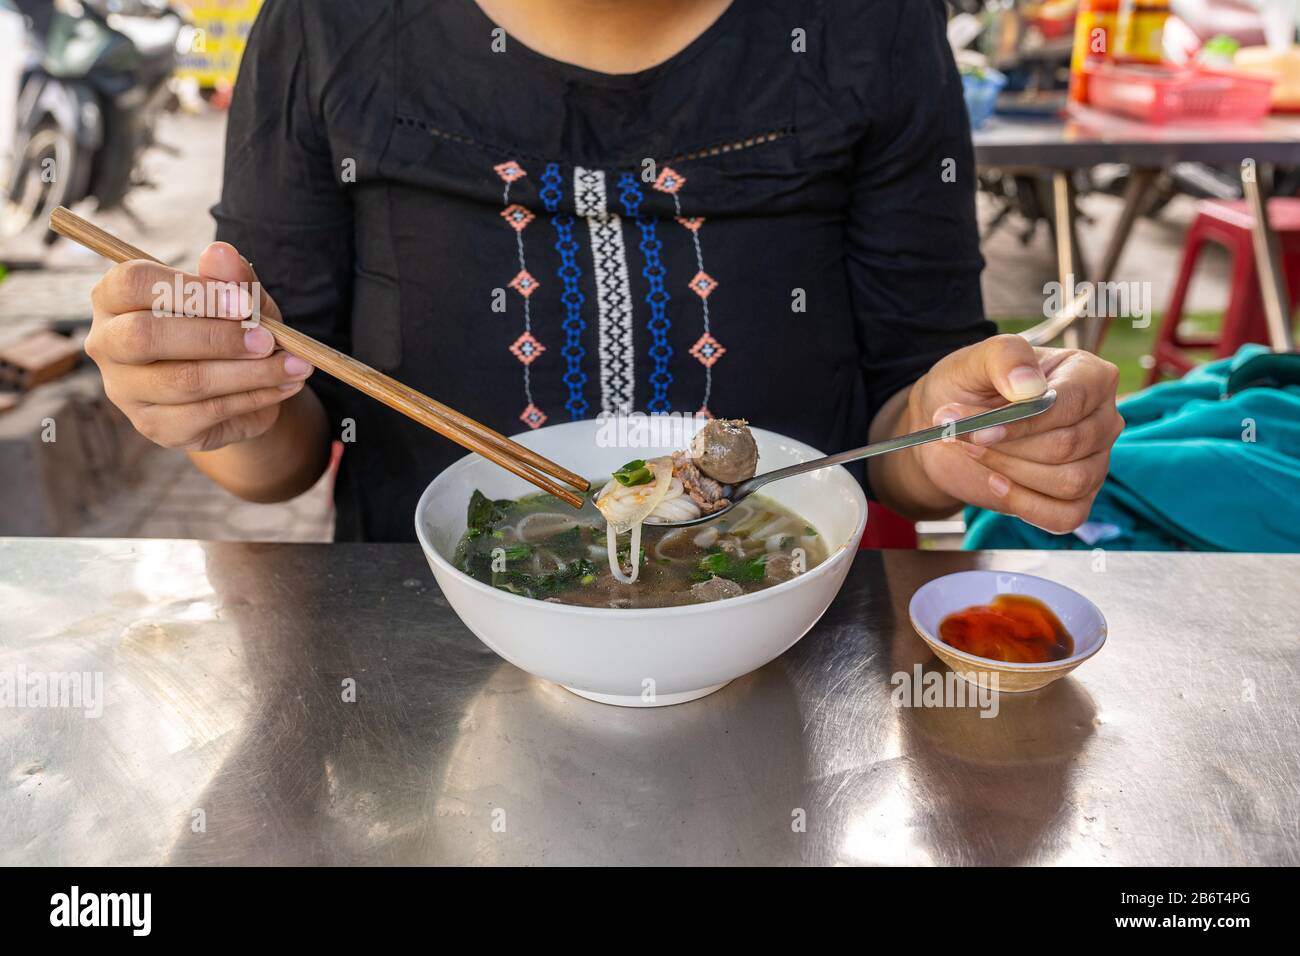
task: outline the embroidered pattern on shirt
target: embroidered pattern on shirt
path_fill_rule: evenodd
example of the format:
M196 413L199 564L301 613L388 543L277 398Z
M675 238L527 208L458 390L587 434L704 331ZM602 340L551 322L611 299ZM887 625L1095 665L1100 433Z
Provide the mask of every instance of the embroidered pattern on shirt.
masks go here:
M718 287L719 283L705 271L700 234L705 221L705 217L687 217L683 215L679 192L686 182L686 178L666 165L661 171L654 184L654 189L671 194L674 204L676 221L689 231L692 239L697 268L697 273L688 281L688 287L700 298L702 314L702 334L688 352L703 365L705 372L705 386L703 398L697 414L709 418L713 417L709 407L712 391L712 377L714 365L727 351L712 334L709 309L709 298Z
M672 411L668 399L668 390L674 378L668 368L673 351L667 339L671 324L666 313L666 306L671 297L666 289L665 278L666 272L660 257L662 243L657 234L658 218L641 213L640 208L644 198L639 182L633 174L625 172L620 175L618 182L625 217L635 222L640 234L639 248L643 255L645 264L642 270L650 289L645 298L651 312L647 327L653 342L648 352L652 365L649 381L652 395L647 403L647 410L652 413L664 413Z
M565 406L573 420L581 420L590 406L583 393L588 378L581 366L585 353L581 339L586 326L582 316L582 309L585 299L579 283L582 273L576 259L579 246L574 233L574 216L559 212L563 184L559 163L548 163L542 177L543 187L540 194L544 205L549 213L556 236L555 248L562 261L558 273L565 289L561 299L567 315L563 323L565 343L561 353L566 363L565 381L569 396Z
M523 333L507 349L523 364L523 382L526 405L518 418L534 430L546 422L547 417L534 402L531 387L531 365L547 348L532 334L531 321L530 298L540 285L527 269L523 240L523 231L535 218L534 214L521 205L510 203L510 190L513 183L527 174L517 162L510 160L494 166L494 170L504 182L502 217L515 232L517 257L519 271L507 285L522 296L524 315Z
M608 212L606 176L603 171L574 166L574 196L576 213L588 220L598 320L598 351L602 411L609 413L625 412L634 408L634 357L632 300L621 216Z

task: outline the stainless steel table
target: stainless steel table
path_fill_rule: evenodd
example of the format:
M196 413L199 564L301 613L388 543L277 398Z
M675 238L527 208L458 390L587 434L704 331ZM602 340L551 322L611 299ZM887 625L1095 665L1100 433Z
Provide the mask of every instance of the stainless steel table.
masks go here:
M592 703L522 673L481 646L448 609L414 546L217 544L182 541L0 539L0 680L78 673L103 675L102 716L49 705L0 709L0 864L745 863L1300 864L1300 556L1106 554L1104 568L1090 554L863 552L824 621L784 657L702 701L658 710L625 710ZM1070 677L1034 695L1002 695L995 719L972 708L896 708L892 674L942 669L909 628L905 607L916 586L937 575L974 566L1024 570L1051 576L1093 597L1110 619L1108 647ZM355 680L356 702L343 700L348 679Z

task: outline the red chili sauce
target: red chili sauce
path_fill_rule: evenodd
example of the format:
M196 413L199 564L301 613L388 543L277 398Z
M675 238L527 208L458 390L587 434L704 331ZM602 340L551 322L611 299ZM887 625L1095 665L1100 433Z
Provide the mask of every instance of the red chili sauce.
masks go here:
M948 615L939 625L939 636L943 642L959 650L981 657L1010 663L1041 663L1064 659L1073 653L1074 640L1053 612L1042 601L1022 595L999 594L990 604L970 607Z

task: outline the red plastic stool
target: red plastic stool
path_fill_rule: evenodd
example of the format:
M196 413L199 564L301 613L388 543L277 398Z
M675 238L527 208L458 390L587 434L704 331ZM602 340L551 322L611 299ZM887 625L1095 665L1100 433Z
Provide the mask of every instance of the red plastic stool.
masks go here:
M1173 296L1159 328L1147 384L1155 384L1163 374L1181 376L1198 364L1187 355L1187 349L1213 349L1215 359L1233 355L1243 343L1269 343L1268 330L1259 287L1252 241L1253 218L1245 202L1209 201L1201 203L1197 216L1187 234L1182 265ZM1183 335L1179 330L1186 296L1201 250L1208 241L1227 248L1232 258L1230 297L1220 334ZM1291 302L1296 302L1300 292L1300 198L1275 198L1268 202L1269 220L1278 238Z
M914 524L875 501L869 501L867 526L859 546L859 550L894 549L915 549L918 544L918 538Z

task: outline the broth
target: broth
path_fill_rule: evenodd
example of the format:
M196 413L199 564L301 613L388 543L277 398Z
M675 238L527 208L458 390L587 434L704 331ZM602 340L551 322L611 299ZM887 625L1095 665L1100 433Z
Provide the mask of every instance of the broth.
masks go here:
M827 558L827 548L818 533L802 519L762 496L752 496L719 520L698 527L662 529L646 522L641 540L642 562L636 584L619 583L608 566L605 519L589 501L578 514L548 494L535 494L516 500L490 500L476 491L469 506L468 530L459 543L454 562L459 569L484 583L531 598L590 607L649 608L704 603L762 590L812 569ZM629 566L627 541L620 541L621 558Z

